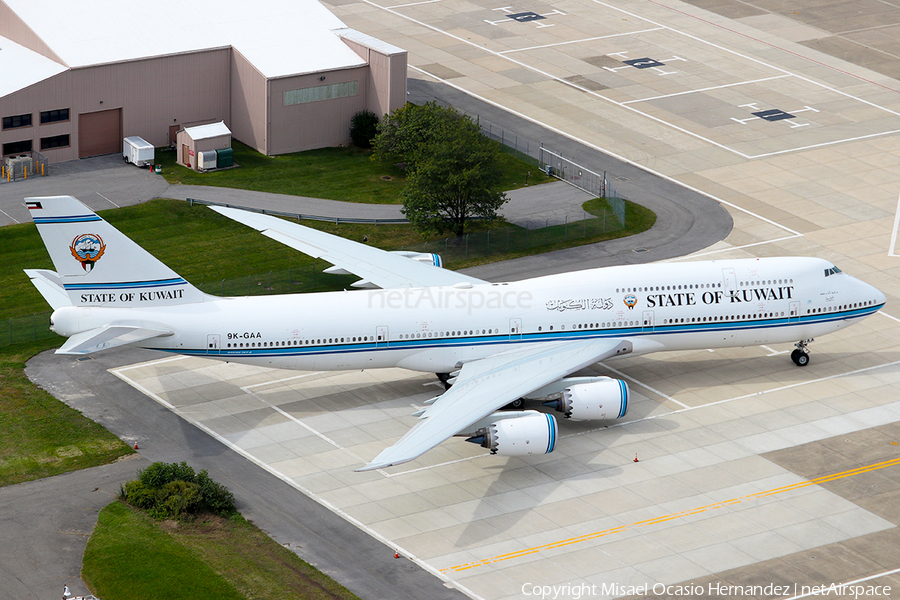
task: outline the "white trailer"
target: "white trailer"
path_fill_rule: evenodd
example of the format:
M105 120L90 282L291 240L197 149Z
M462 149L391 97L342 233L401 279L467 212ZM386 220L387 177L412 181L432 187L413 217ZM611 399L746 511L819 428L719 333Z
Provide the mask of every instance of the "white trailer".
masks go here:
M145 140L138 136L124 137L123 144L123 157L126 162L129 162L141 167L152 165L154 161L155 151L154 146Z

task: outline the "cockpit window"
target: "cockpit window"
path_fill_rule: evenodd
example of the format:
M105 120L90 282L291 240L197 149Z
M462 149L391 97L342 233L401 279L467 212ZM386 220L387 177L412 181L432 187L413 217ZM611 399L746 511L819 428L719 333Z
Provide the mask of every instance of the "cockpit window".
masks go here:
M834 266L824 270L825 274L825 278L831 275L842 273L842 272L838 267Z

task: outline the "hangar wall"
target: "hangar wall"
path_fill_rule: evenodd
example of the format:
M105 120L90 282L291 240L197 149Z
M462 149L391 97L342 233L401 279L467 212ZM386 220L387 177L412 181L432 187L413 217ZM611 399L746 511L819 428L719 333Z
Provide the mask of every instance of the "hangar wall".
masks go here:
M269 143L266 154L280 154L350 143L349 126L353 114L367 107L367 67L354 68L273 79L268 82ZM340 96L352 88L353 83L357 83L355 94ZM285 92L291 93L286 101Z
M226 120L226 124L230 127L234 138L265 154L268 142L267 129L268 118L266 96L266 79L238 50L232 50L231 61L231 76L230 80L231 102L230 121Z
M230 119L230 47L213 50L70 70L0 99L0 116L31 114L31 126L0 130L0 145L32 139L32 148L46 155L51 162L59 162L83 157L78 140L92 133L78 131L79 114L121 109L122 136L139 135L156 146L168 145L168 126L172 124ZM41 124L40 112L68 109L68 119ZM69 145L41 149L41 140L69 135ZM121 151L121 138L117 144Z
M369 64L369 72L367 78L368 100L366 108L376 114L379 118L406 103L407 99L407 53L403 51L390 51L391 47L384 48L377 45L370 45L361 40L342 35L342 40L364 60ZM359 36L365 39L369 36Z
M349 124L354 113L368 108L380 116L406 103L407 52L361 35L362 41L340 37L369 65L268 79L237 50L228 47L72 69L0 98L0 117L30 116L31 124L0 129L0 144L4 154L16 154L30 141L31 149L43 153L52 163L82 158L121 147L121 137L138 135L158 147L170 144L174 134L181 126L223 120L236 138L268 156L350 143ZM50 50L27 30L0 0L0 19L10 17L0 34L16 34L34 50ZM54 111L56 117L41 124L41 112ZM113 111L118 111L120 125L117 129L112 120ZM85 123L88 129L79 130L79 123Z

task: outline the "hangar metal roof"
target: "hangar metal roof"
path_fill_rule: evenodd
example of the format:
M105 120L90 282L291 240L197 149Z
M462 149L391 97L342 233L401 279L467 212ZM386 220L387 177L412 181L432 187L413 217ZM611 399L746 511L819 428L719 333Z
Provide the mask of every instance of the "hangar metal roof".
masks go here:
M221 121L219 122L197 126L189 127L185 127L184 130L191 139L198 140L208 139L225 135L231 135L232 131Z
M232 46L264 75L269 78L360 66L366 63L331 30L345 28L344 24L316 0L268 0L264 3L251 3L244 0L222 0L212 3L159 0L136 8L134 4L117 0L4 0L5 4L69 67L75 68Z
M0 63L7 65L0 80L0 97L4 96L44 80L66 70L64 66L3 37L0 37Z

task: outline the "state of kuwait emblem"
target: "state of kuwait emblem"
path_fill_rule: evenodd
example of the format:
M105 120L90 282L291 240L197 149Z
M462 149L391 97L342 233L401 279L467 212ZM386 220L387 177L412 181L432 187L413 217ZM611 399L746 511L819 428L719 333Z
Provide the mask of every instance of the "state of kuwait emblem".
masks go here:
M100 236L96 234L83 234L76 237L70 245L70 250L74 258L80 262L84 270L89 273L93 268L94 264L103 256L106 247Z

